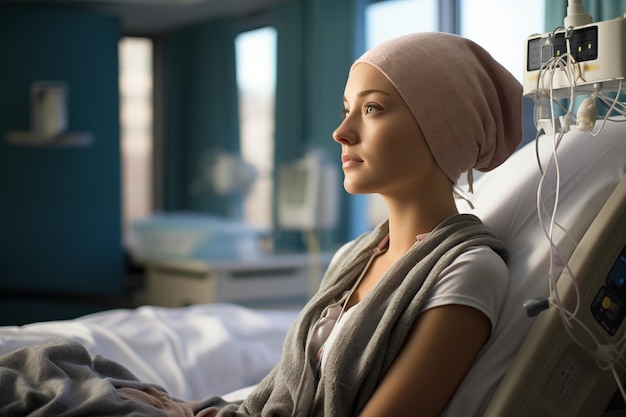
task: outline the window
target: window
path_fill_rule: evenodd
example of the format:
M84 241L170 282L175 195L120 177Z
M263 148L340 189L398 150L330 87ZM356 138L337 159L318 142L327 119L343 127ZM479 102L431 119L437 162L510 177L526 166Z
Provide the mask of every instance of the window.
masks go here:
M270 26L241 33L236 39L236 65L239 100L241 155L245 161L255 166L258 173L258 178L244 202L244 221L250 224L269 229L272 225L272 194L274 159L274 113L276 74L276 30Z
M132 221L146 217L152 213L152 161L153 127L152 94L153 90L152 69L152 41L145 38L137 38L125 37L119 42L119 61L120 115L122 187L122 219L124 244L128 247L130 243L130 226Z
M501 0L462 0L460 11L460 21L461 35L467 37L485 48L493 57L507 68L520 82L522 81L525 40L532 34L544 32L545 0L508 0L505 6Z
M433 31L438 30L438 0L388 0L372 3L367 6L365 15L366 23L366 50L386 40L409 33ZM376 194L365 195L367 207L367 224L371 228L387 217L386 207L380 195Z
M501 0L459 0L457 13L446 13L459 16L460 34L476 42L488 51L521 81L524 42L530 34L544 32L545 0L508 0L504 6ZM374 2L366 7L366 47L369 48L383 41L406 33L432 31L440 30L438 23L440 13L438 0L389 0Z
M366 20L366 48L368 49L386 40L409 33L420 32L433 31L437 30L438 12L437 0L389 0L372 3L367 6L365 18Z

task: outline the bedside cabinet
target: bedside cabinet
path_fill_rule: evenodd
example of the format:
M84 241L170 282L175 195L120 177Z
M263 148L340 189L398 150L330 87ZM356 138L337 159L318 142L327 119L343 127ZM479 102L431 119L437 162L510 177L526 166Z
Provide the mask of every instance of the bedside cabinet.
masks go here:
M235 303L252 307L285 308L302 307L311 295L310 288L317 288L333 254L322 254L318 256L311 256L307 254L281 254L262 256L252 259L230 260L143 260L146 267L146 300L147 304L169 307L177 307L194 304L215 303Z

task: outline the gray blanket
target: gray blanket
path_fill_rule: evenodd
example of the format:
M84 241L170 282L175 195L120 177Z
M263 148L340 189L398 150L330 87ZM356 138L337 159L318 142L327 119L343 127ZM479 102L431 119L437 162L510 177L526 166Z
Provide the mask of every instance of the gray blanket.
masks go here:
M144 416L159 417L184 414L176 414L181 407L169 407L172 403L181 404L190 409L192 403L184 403L172 399L163 408L163 401L158 402L160 406L126 398L120 394L120 389L135 389L142 392L158 393L158 397L170 399L164 389L156 385L138 381L136 377L122 365L99 356L92 357L81 344L70 340L63 340L25 347L0 357L0 416L5 417L23 416L46 417L106 416L110 417L125 416L140 417ZM192 404L198 410L205 406L200 403Z

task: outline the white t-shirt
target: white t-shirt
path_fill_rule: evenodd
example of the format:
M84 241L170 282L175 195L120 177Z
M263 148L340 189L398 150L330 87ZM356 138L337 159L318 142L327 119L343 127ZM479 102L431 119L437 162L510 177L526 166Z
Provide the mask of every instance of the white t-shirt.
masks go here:
M431 296L425 302L422 311L438 306L453 304L460 304L476 308L488 317L492 326L492 334L497 325L499 315L508 292L508 279L509 271L503 260L489 248L484 246L469 247L451 263L441 274L438 281L434 285ZM468 384L462 383L448 405L442 416L449 417L470 416L474 414L468 410L475 410L481 401L477 401L478 398L491 397L493 388L487 384L480 384L482 380L491 380L495 378L488 378L481 369L482 351L471 371L474 380L480 383ZM359 308L359 303L343 313L338 321L331 331L325 344L321 367L323 372L325 360L332 352L332 347L343 326L349 323L354 312ZM499 344L507 341L500 340ZM491 345L491 338L487 345Z

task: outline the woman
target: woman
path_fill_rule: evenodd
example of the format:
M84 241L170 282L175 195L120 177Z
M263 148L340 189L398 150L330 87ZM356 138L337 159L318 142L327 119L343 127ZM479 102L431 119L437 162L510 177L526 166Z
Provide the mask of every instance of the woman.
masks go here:
M345 189L351 193L379 193L387 204L389 219L343 247L332 260L317 294L308 302L287 334L281 361L241 404L225 404L217 397L199 403L175 401L157 387L134 381L124 369L100 360L92 368L70 367L75 373L82 369L90 376L80 380L88 387L111 384L99 376L112 375L117 395L105 396L112 401L108 415L147 415L347 417L410 416L480 416L492 387L461 383L491 335L507 292L506 248L475 216L458 214L454 199L454 187L461 174L476 169L485 171L497 167L516 149L521 139L521 85L478 45L455 35L430 33L404 36L379 45L363 55L352 65L344 92L344 119L332 137L340 145ZM74 343L61 359L91 364L87 352ZM8 368L19 367L23 356L40 352L24 350L18 355L3 357ZM62 406L72 408L70 400L81 392L68 391ZM42 352L58 358L55 348ZM87 389L88 407L93 401Z
M481 47L462 37L440 33L406 35L382 44L367 52L353 64L344 90L344 119L332 136L340 144L345 190L353 194L379 193L388 208L389 220L342 248L331 263L318 293L306 306L287 336L282 361L239 408L231 405L222 409L218 415L333 416L405 416L472 415L473 411L450 400L491 334L508 288L506 249L475 216L457 214L454 187L462 173L467 171L471 189L471 169L489 171L504 162L521 141L521 85ZM480 404L487 392L475 391L475 404Z

